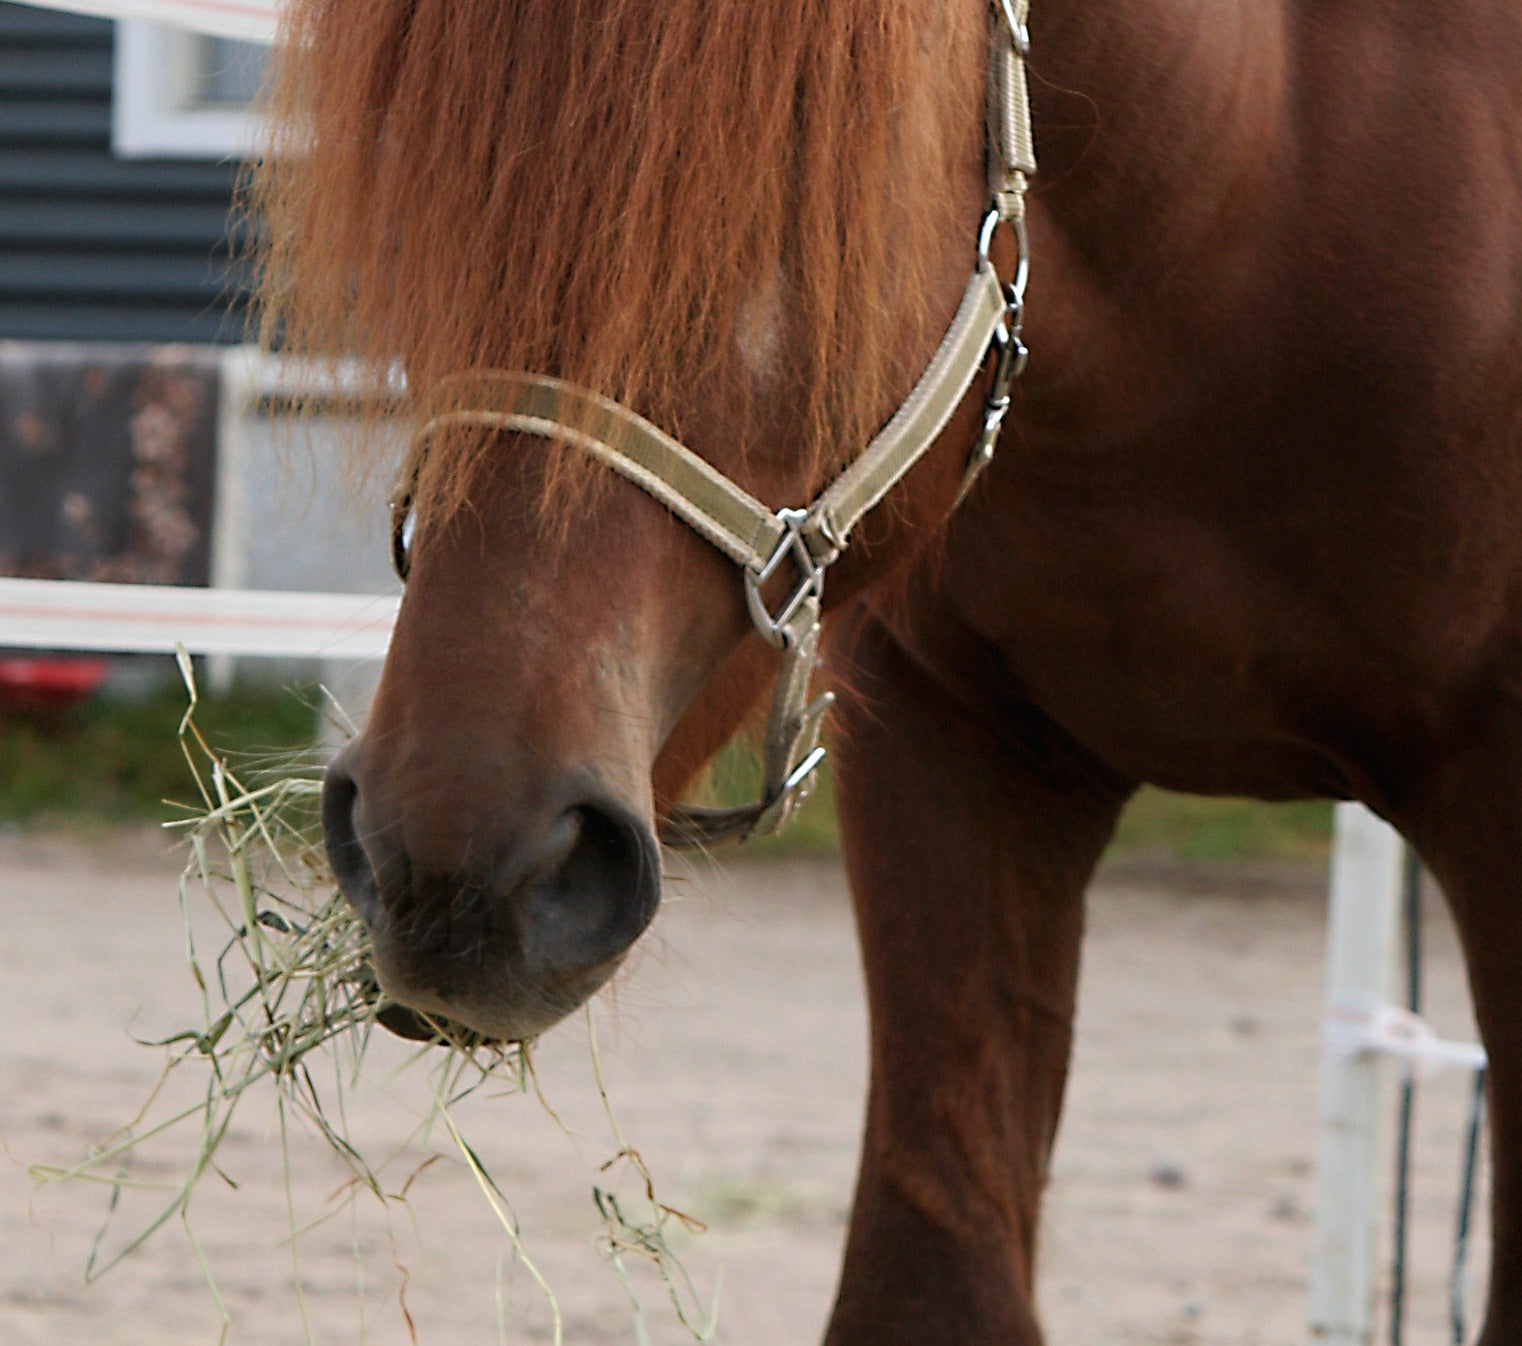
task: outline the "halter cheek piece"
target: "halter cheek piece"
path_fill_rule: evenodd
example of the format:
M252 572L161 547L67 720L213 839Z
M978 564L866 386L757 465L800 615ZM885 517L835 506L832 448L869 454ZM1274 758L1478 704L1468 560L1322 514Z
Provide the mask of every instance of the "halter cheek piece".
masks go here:
M978 438L970 454L957 504L992 457L1009 403L1009 388L1026 363L1021 331L1028 264L1023 195L1035 165L1025 70L1027 0L993 0L987 98L987 158L990 204L980 230L975 265L954 319L920 380L894 415L843 473L806 508L770 509L652 423L594 392L540 374L488 371L463 374L447 380L438 397L448 408L424 420L413 449L441 430L464 427L525 433L570 443L642 488L740 566L749 611L758 630L782 655L766 733L763 792L757 803L729 810L678 806L663 823L663 841L684 846L774 832L804 798L826 751L819 741L822 718L835 698L827 692L810 699L810 684L817 659L823 580L861 518L882 500L936 440L991 356L994 376ZM393 557L400 578L408 571L412 503L410 488L391 504ZM1019 251L1015 276L1002 283L988 258L992 235L1001 222L1011 225ZM776 608L767 606L761 588L789 561L797 579Z

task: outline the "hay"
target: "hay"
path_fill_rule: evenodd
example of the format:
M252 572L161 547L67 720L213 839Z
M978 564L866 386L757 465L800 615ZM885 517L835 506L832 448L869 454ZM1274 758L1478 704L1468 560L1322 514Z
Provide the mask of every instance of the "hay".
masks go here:
M191 662L181 651L179 662L190 698L179 738L200 802L167 826L183 835L189 856L178 887L187 961L201 1005L196 1025L145 1043L165 1053L161 1076L135 1118L73 1166L32 1165L30 1175L42 1183L89 1181L108 1188L107 1213L86 1260L85 1279L93 1281L130 1256L163 1227L177 1220L227 1333L231 1320L190 1218L193 1197L210 1174L236 1186L217 1164L218 1150L245 1099L273 1096L284 1170L293 1284L306 1323L300 1268L301 1237L369 1194L390 1214L405 1202L413 1182L440 1157L436 1151L417 1159L398 1187L382 1181L398 1156L367 1157L349 1139L347 1120L372 1036L391 1003L372 972L366 928L336 888L315 828L320 774L260 774L240 779L196 725L197 693ZM456 1121L455 1107L490 1084L499 1092L532 1094L555 1116L539 1091L529 1043L492 1044L461 1025L427 1017L435 1039L414 1049L401 1069L427 1072L432 1109L410 1137L414 1147L441 1131L472 1175L515 1260L543 1295L557 1346L563 1337L563 1316L556 1295L531 1258L510 1202ZM678 1322L699 1342L713 1339L715 1325L666 1237L673 1227L696 1231L702 1225L661 1202L646 1164L624 1137L607 1094L590 1005L585 1022L593 1074L616 1150L601 1167L591 1193L604 1224L600 1248L631 1303L636 1340L647 1341L645 1312L625 1266L628 1257L646 1258L658 1273ZM293 1124L318 1135L342 1161L350 1174L317 1220L301 1226L290 1174L290 1143ZM173 1135L187 1157L177 1181L167 1185L136 1180L129 1161L146 1142ZM135 1188L165 1193L154 1213L124 1235L115 1231L123 1194ZM161 1114L157 1106L171 1076L202 1074L196 1103ZM203 953L193 929L195 912L209 903L226 935L213 958ZM108 1253L108 1234L121 1242ZM403 1296L400 1311L412 1327Z

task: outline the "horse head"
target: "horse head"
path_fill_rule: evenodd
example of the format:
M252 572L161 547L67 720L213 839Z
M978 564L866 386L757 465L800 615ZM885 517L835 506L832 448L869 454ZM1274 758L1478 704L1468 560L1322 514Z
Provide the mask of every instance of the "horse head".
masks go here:
M593 390L675 436L745 494L772 507L811 502L914 389L964 294L987 194L984 154L988 13L973 4L953 12L821 15L802 1L731 19L704 5L424 3L335 16L327 4L298 5L279 83L276 126L303 127L310 153L271 158L258 193L273 224L265 268L270 321L294 349L347 351L404 369L413 409L443 402L445 425L421 438L411 461L414 522L405 599L365 731L329 767L322 813L328 848L344 891L371 929L379 981L395 1000L506 1040L538 1034L603 986L657 911L662 880L658 832L683 787L744 718L776 667L776 654L754 633L737 564L668 507L577 448L575 419L540 433L448 415L450 382L463 371L528 370ZM864 524L830 581L836 603L883 579L933 536L955 497L981 412L981 347L935 450ZM760 600L776 605L795 581L783 564Z

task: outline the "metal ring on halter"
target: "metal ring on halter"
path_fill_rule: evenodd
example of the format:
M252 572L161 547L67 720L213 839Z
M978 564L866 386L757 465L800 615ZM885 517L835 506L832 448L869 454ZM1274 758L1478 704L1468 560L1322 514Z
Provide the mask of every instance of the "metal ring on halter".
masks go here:
M990 207L983 220L979 231L977 255L979 269L985 269L991 265L990 252L993 236L999 224L1008 222L1013 232L1017 251L1015 273L1006 286L1014 298L1022 303L1028 279L1030 264L1030 253L1028 235L1024 218L1017 216L1006 219L996 207Z

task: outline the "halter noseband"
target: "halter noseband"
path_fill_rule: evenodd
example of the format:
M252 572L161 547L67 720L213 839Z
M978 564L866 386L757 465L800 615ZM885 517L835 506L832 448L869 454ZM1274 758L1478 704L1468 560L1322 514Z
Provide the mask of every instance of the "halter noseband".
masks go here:
M987 99L987 159L990 201L979 235L976 263L953 320L926 370L905 401L855 460L808 507L772 510L662 430L627 408L586 389L540 374L490 371L462 374L445 381L438 399L451 407L426 419L416 434L415 447L443 429L466 427L527 433L573 445L646 491L741 567L748 608L756 628L782 655L767 728L761 798L751 805L725 809L679 806L666 818L661 837L669 845L693 845L773 833L805 798L826 750L819 742L822 718L835 698L828 692L809 698L818 651L823 580L861 518L880 502L936 440L992 354L995 371L979 437L969 457L957 504L992 457L1010 400L1009 388L1026 363L1021 331L1029 258L1024 219L1024 192L1035 167L1025 70L1028 0L993 0ZM412 494L408 488L391 504L393 556L399 578L407 578ZM1015 276L1002 283L988 258L992 235L1002 222L1011 225L1018 247ZM798 578L779 606L768 608L760 589L789 560Z

